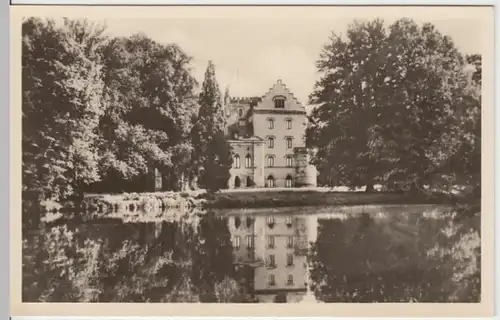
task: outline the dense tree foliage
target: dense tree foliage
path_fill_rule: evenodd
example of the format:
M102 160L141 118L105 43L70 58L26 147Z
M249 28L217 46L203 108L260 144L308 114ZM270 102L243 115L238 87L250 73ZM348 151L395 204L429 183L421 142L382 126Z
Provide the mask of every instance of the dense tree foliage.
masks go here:
M398 184L420 189L425 185L432 185L444 182L457 183L462 181L459 176L474 174L478 169L474 152L479 154L480 108L479 95L473 93L480 84L480 56L469 56L469 62L475 65L477 71L468 79L465 59L457 50L450 38L441 34L430 24L418 25L409 19L402 19L385 28L382 21L356 22L350 25L345 38L333 34L325 47L317 64L318 70L323 74L310 97L312 103L318 105L312 113L307 132L307 144L318 149L313 161L318 167L322 180L331 185L366 186L369 191L375 182L388 186Z
M59 201L76 196L81 197L84 192L115 192L152 190L155 186L154 172L159 171L162 176L162 188L169 190L185 189L189 181L198 179L209 188L222 188L228 175L229 163L229 148L223 135L224 117L221 99L213 65L209 65L201 93L197 94L197 83L190 71L191 58L176 44L161 44L141 34L117 38L104 36L105 28L82 20L65 20L61 23L31 17L23 22L23 52L22 65L23 87L23 192L24 208L35 207L46 200ZM190 138L193 131L198 133L195 139Z
M106 106L105 113L100 122L100 130L102 134L101 153L101 170L103 174L103 184L108 184L107 191L116 191L122 184L144 177L152 167L159 168L166 176L165 182L171 189L179 189L177 182L184 169L182 158L189 156L190 148L188 136L193 115L197 111L194 93L196 82L189 72L190 58L176 45L162 45L142 35L135 35L129 38L119 38L111 39L102 50L104 62L104 74ZM139 182L134 191L144 190L147 185Z
M63 26L57 26L51 21L46 22L38 19L29 19L22 24L22 66L23 88L22 110L23 186L24 198L37 202L47 199L58 200L69 195L82 192L84 185L94 182L100 178L97 164L99 160L96 128L104 111L102 96L104 88L101 59L96 50L104 41L102 34L103 29L83 21L64 20Z

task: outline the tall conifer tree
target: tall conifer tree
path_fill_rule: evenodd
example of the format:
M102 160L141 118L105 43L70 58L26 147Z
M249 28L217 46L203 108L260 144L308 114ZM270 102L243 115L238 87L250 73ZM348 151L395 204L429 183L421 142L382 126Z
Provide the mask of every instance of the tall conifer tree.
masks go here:
M199 96L199 112L193 130L193 144L195 148L196 158L195 164L197 167L200 185L210 190L215 190L226 187L229 176L229 169L231 165L231 157L230 148L225 138L226 119L219 86L215 74L215 65L209 60L201 92Z

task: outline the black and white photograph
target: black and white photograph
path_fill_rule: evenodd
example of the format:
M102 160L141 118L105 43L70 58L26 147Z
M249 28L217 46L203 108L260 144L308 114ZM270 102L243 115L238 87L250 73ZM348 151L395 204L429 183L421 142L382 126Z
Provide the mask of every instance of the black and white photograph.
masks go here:
M434 303L481 304L488 275L482 275L482 220L494 210L482 206L482 123L484 112L483 68L489 47L493 9L469 7L471 14L455 15L451 6L435 12L429 7L376 8L248 6L233 9L239 14L216 14L228 8L205 7L207 14L132 16L85 14L85 10L31 12L19 20L20 63L20 123L22 210L17 214L22 222L21 303L216 303L229 304ZM148 9L166 13L170 8Z

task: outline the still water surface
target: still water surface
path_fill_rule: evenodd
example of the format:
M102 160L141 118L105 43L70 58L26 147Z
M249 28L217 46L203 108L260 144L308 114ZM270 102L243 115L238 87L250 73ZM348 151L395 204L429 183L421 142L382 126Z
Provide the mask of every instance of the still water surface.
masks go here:
M479 218L455 219L450 208L435 205L346 206L342 207L302 207L271 209L244 209L201 212L172 210L111 216L105 219L91 219L84 222L60 222L47 225L40 231L25 232L23 245L23 301L140 302L343 302L478 301L480 288L479 275L480 257Z

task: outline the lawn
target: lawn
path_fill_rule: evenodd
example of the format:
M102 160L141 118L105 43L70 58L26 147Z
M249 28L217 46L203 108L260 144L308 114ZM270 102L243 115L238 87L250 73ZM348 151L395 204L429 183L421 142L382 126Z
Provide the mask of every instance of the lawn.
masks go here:
M292 189L288 190L284 189L274 190L276 189L226 190L213 194L205 194L201 196L208 200L207 205L212 208L249 208L272 207L309 206L328 205L352 205L375 204L438 204L449 203L451 199L447 196L439 195L404 193L378 192L359 192L353 191L349 192L329 191L323 188L316 189Z

